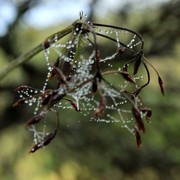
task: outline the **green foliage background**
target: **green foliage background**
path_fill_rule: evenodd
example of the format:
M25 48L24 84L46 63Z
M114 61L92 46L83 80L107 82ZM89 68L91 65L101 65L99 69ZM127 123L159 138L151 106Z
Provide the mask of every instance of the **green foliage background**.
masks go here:
M127 6L122 10L116 13L110 12L106 18L100 18L94 13L93 8L96 4L92 5L91 17L92 21L96 21L108 24L118 25L130 28L142 34L145 40L145 55L160 73L164 81L165 89L165 97L161 96L157 82L157 78L152 71L152 76L151 83L143 93L146 104L153 109L152 123L146 125L147 130L143 138L143 146L141 150L137 149L135 144L134 137L117 123L112 124L94 123L82 118L77 113L67 112L60 114L61 122L61 126L58 135L55 139L48 147L33 154L28 155L32 142L31 134L26 131L24 127L27 119L32 116L32 110L24 106L16 108L12 108L12 104L17 97L13 89L22 84L38 86L41 87L46 74L46 70L44 61L41 55L35 57L27 63L23 65L6 76L0 83L0 179L17 180L31 179L32 180L58 180L97 179L116 180L123 179L128 180L135 179L139 180L180 179L180 133L179 129L180 125L179 117L180 101L179 86L180 82L179 78L180 74L179 60L180 56L180 25L179 21L180 17L180 1L170 1L159 6L142 9L134 9L131 5ZM41 31L23 26L21 22L21 18L26 10L25 3L19 9L19 15L6 36L0 38L0 67L5 66L16 57L38 44L49 35L66 26L70 22L47 29ZM105 43L105 48L111 48ZM74 19L78 19L78 15Z

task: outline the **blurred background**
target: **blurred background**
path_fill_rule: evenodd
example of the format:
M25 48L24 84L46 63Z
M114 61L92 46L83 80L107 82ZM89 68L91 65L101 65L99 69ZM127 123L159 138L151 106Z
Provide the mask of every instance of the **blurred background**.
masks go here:
M180 111L179 113L180 105L180 85L180 69L179 65L180 53L180 0L135 0L78 0L48 0L0 0L0 68L4 67L20 55L30 50L35 46L43 41L48 36L72 23L74 21L79 18L79 12L83 10L84 12L92 22L97 22L130 28L140 33L145 38L145 55L156 68L163 78L165 89L165 97L161 95L157 82L157 78L152 70L152 78L151 83L143 93L144 99L147 106L152 108L153 114L150 124L146 123L146 133L142 136L143 144L141 150L137 150L134 138L126 129L122 129L118 123L111 124L91 122L75 114L69 117L68 112L60 115L61 121L61 126L57 136L50 145L45 148L38 151L34 154L28 154L32 144L32 134L25 130L25 123L32 115L32 110L24 106L12 108L12 104L17 98L14 89L18 86L23 84L35 86L42 86L46 73L44 60L36 58L19 67L5 76L0 82L0 179L11 180L22 180L26 179L37 180L92 180L137 180L158 180L165 179L180 180Z

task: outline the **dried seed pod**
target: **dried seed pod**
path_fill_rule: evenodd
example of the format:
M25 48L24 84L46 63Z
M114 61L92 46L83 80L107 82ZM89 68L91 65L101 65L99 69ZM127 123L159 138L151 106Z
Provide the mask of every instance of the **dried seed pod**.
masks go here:
M98 69L93 79L92 86L92 92L95 93L97 91L98 87L98 83L100 83L102 79L102 76L99 70Z
M62 99L62 98L67 94L63 93L56 92L51 95L50 96L49 100L47 104L47 109L49 109Z
M76 103L71 100L68 100L72 106L76 111L80 111L80 110Z
M136 141L137 147L140 148L142 144L141 137L139 132L137 128L135 127L134 129Z
M121 47L117 49L117 50L119 54L123 54L125 52L126 48L125 47Z
M146 119L149 120L151 118L152 114L152 110L151 109L144 106L139 106L140 111L146 114Z
M38 92L38 90L37 89L30 86L22 85L20 86L19 86L13 91L20 92L25 92L25 91L33 93Z
M162 94L164 95L164 91L163 82L160 76L158 76L158 81L160 88Z
M147 109L146 112L146 119L149 120L151 118L152 114L152 110L151 109Z
M15 90L16 91L23 91L29 89L31 89L32 87L25 85L20 85L22 86L18 86ZM33 89L34 89L35 88L33 88Z
M101 96L100 100L99 105L96 109L94 113L94 117L99 118L103 116L104 114L104 112L106 108L106 100L104 96Z
M59 92L59 91L55 89L55 90L48 89L41 95L42 99L42 103L40 103L44 106L47 106L48 109L52 107L55 103L62 99L62 98L66 95Z
M134 75L137 74L138 71L141 64L142 59L143 51L138 52L136 55L135 53L135 58L134 69L133 75L134 73Z
M163 82L158 72L152 64L144 57L144 59L153 69L156 73L158 77L158 81L160 88L162 94L164 95L164 91ZM145 64L144 63L144 65L145 65ZM146 67L146 69L147 69L147 68ZM150 75L149 74L149 76L150 76Z
M48 77L49 80L53 78L54 77L56 73L55 72L54 67L58 67L57 68L59 67L60 57L58 57L55 62L53 66L52 70L49 76Z
M92 84L92 92L95 93L96 92L98 87L97 83L97 79L95 78L94 77Z
M123 67L123 71L127 72L129 64L127 62Z
M35 144L31 149L29 152L29 153L33 153L37 151L38 149L42 148L42 146L39 142L38 144Z
M49 40L45 40L44 43L44 48L47 49L50 47L50 43Z
M53 72L59 81L60 85L62 83L68 84L67 83L66 77L61 70L57 67L53 66Z
M119 73L123 76L123 78L129 82L133 83L134 85L136 83L135 80L128 72L124 71L120 71Z
M46 135L42 141L34 145L29 152L29 153L33 153L39 149L47 145L53 140L56 135L57 131L57 129L54 130L54 131Z
M27 121L26 126L30 126L30 125L38 123L44 116L45 114L41 112L40 114L34 116Z
M56 135L57 131L57 129L55 129L55 130L45 136L43 142L43 146L46 146L47 145L53 140Z
M134 117L136 121L137 127L139 131L145 132L145 129L144 124L141 117L141 113L139 109L137 107L133 106L132 111Z
M21 99L18 99L15 103L14 102L12 106L15 107L20 105L24 103L25 99L25 98Z
M51 89L47 89L41 94L42 101L41 105L42 103L43 106L48 104L49 101L52 94L53 94L53 90Z

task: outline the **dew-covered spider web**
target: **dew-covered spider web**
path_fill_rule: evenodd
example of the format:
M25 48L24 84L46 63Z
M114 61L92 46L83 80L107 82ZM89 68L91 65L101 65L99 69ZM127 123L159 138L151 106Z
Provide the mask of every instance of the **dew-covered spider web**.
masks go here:
M49 133L45 127L48 126L48 114L52 113L56 114L55 118L58 125L58 113L64 110L74 110L81 114L86 120L99 122L112 123L121 123L121 127L128 129L128 131L135 135L138 146L141 144L140 133L145 131L144 125L144 121L150 118L151 114L151 110L145 106L140 96L140 92L149 82L149 72L143 58L143 47L144 43L142 37L137 33L131 30L124 28L88 22L81 14L80 19L74 22L72 32L60 39L55 35L51 41L47 40L44 43L44 60L47 65L47 77L45 77L45 83L41 89L29 86L19 86L16 90L19 94L19 99L15 104L25 103L34 108L34 116L27 121L27 128L33 132L34 140L34 145L30 152L34 152L38 149L48 144L54 137L57 131L57 127ZM46 118L45 125L43 128L38 126L43 118Z

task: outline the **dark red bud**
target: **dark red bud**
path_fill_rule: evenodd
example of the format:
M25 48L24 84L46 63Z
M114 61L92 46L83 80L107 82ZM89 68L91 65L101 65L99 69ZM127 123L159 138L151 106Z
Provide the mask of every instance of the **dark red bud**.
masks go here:
M145 128L141 117L141 113L139 109L137 107L133 107L132 110L132 112L136 122L138 130L144 132L145 132Z
M39 143L37 144L35 144L31 149L29 152L29 153L33 153L37 151L38 149L42 147L43 146Z
M140 111L146 114L146 119L149 120L151 118L152 114L152 110L151 109L144 106L139 106Z
M33 153L37 151L39 149L49 144L54 138L57 132L57 129L52 132L46 135L42 141L34 145L29 152L29 153Z
M49 81L50 80L54 77L56 73L55 72L54 67L57 67L58 68L60 60L60 58L58 57L55 62L52 68L52 70L49 76L48 77Z
M133 75L137 74L138 71L140 66L143 53L142 51L140 52L138 52L135 56L134 70L133 74L135 74Z
M19 99L11 106L15 107L20 105L24 103L25 99L23 98L24 99Z
M158 76L158 80L160 88L162 94L164 95L164 91L163 82L160 76Z
M57 91L57 93L51 95L49 99L47 104L47 108L49 109L61 100L66 94L64 93L60 93L60 95Z
M104 112L106 108L106 101L105 97L102 96L100 100L99 105L96 109L94 113L94 116L97 118L99 118L103 116L104 114Z
M43 141L43 146L45 146L49 144L54 138L56 136L57 130L56 128L54 131L45 136L45 137Z
M126 48L125 47L121 47L117 49L117 51L119 54L123 54L125 52Z
M36 115L31 118L27 121L27 126L31 126L30 125L38 123L44 116L45 115L41 113L41 114Z
M72 106L76 111L80 111L80 110L76 103L71 100L69 100L69 101Z
M92 84L92 91L94 94L97 90L98 86L97 87L97 82L96 78L94 78Z
M45 40L44 43L44 48L46 49L50 47L50 43L49 40Z
M134 79L128 72L124 71L120 71L119 73L123 76L126 81L127 79L127 81L132 83L135 84L136 83Z
M142 143L140 134L137 128L135 127L134 129L136 141L137 147L140 148Z
M128 64L125 64L123 67L123 71L127 72L128 68Z

